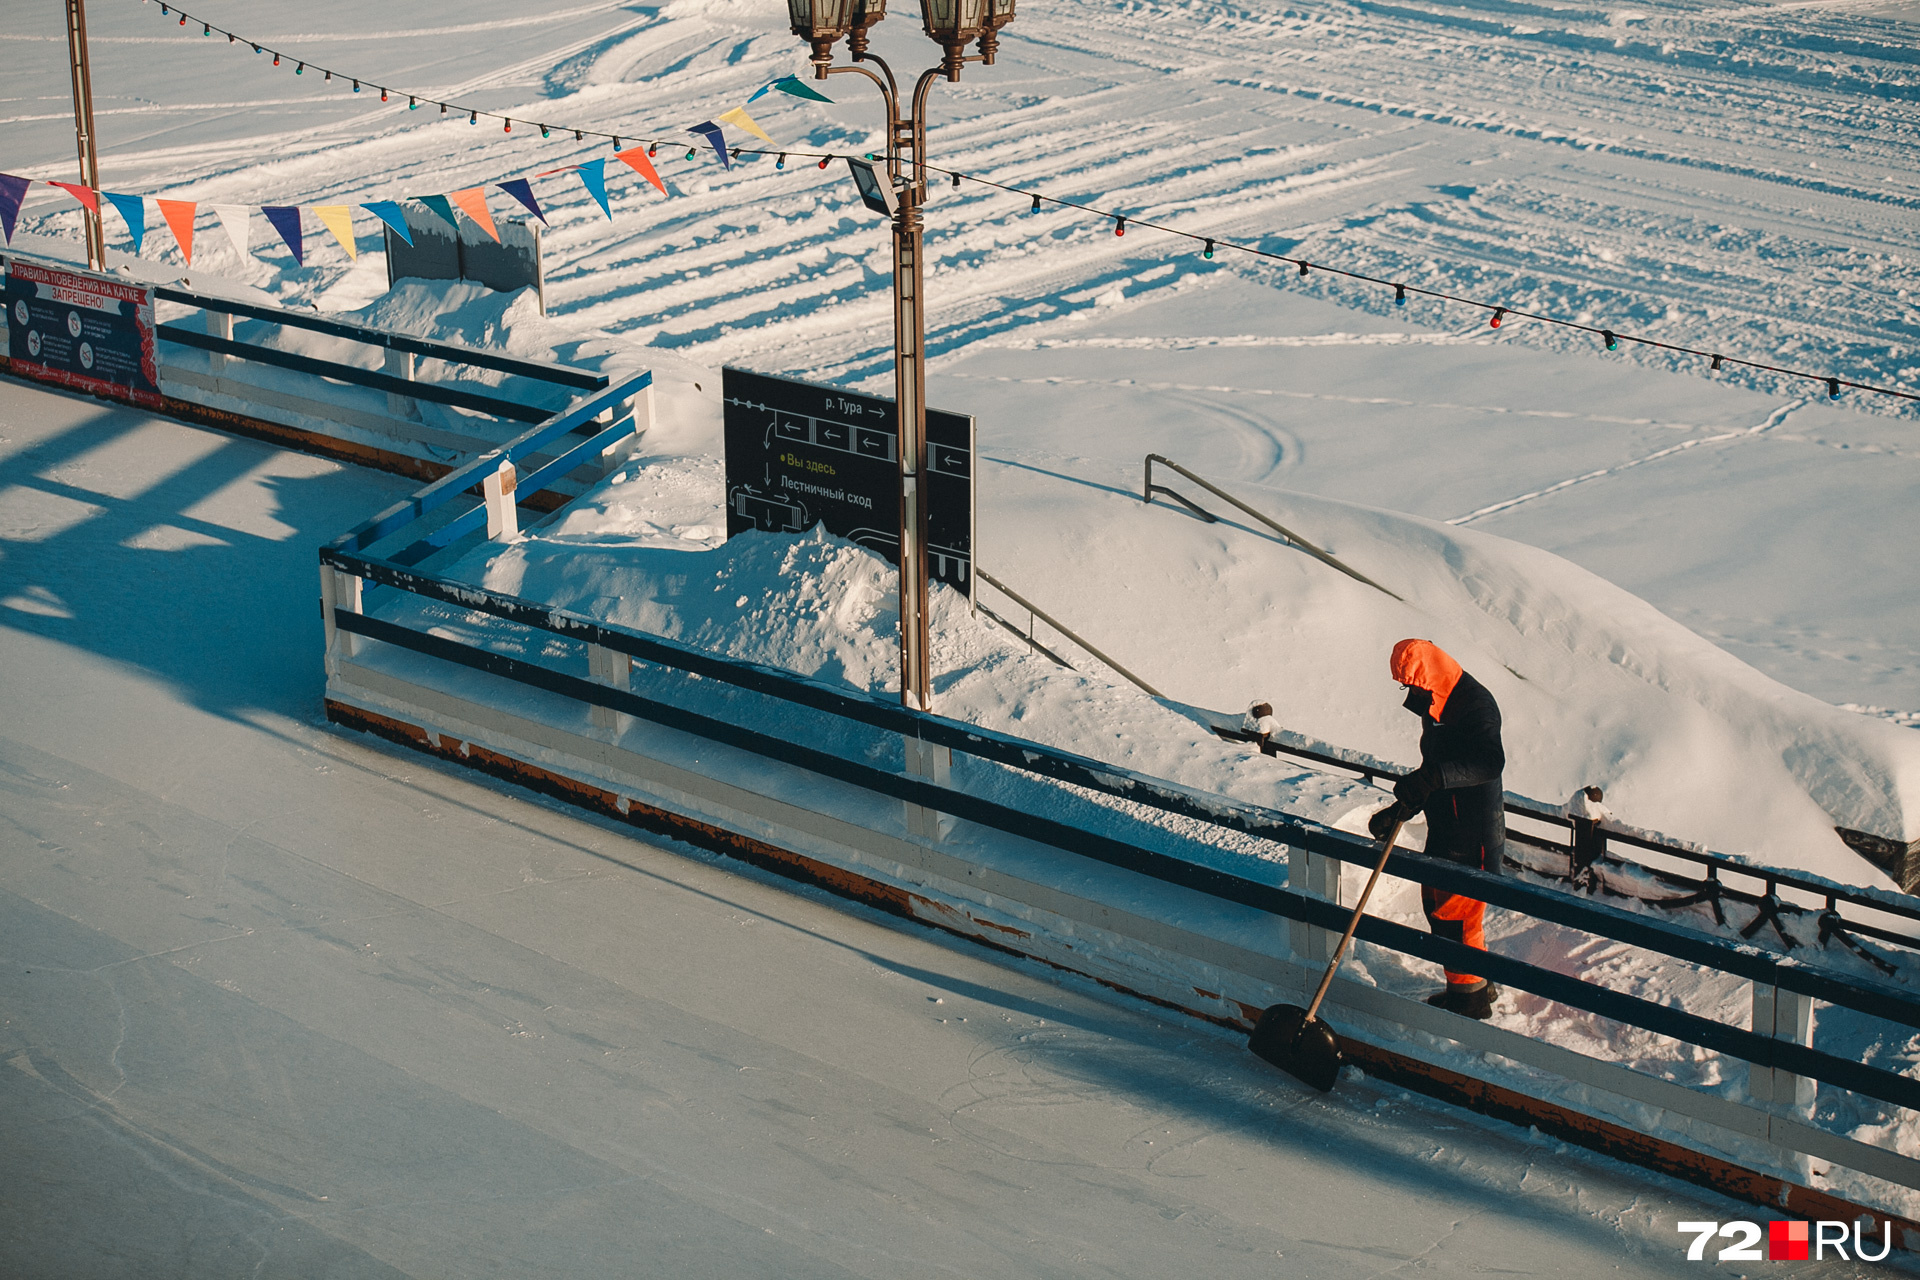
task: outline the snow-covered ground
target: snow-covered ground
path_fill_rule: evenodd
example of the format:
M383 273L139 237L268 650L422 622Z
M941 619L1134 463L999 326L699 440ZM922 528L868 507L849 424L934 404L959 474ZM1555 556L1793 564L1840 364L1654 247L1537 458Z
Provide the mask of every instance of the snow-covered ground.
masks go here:
M1505 681L1481 632L1491 601L1416 558L1400 594L1441 593L1407 620L1353 620L1298 589L1298 566L1262 537L1230 534L1199 552L1171 514L1127 507L1144 453L1159 450L1255 498L1272 489L1400 511L1529 542L1594 571L1784 684L1866 716L1801 709L1784 741L1739 716L1670 725L1629 697L1608 720L1557 704L1572 673L1497 657L1536 686L1499 690L1516 712L1512 786L1552 800L1587 781L1609 786L1625 819L1714 845L1833 871L1846 861L1821 814L1903 839L1919 834L1912 745L1879 730L1920 708L1920 576L1902 518L1916 489L1916 416L1901 402L1732 376L1511 321L1494 333L1483 315L1283 271L1069 213L1030 214L1019 197L939 186L929 218L935 399L981 420L981 562L1182 701L1229 710L1268 696L1291 728L1395 760L1412 753L1377 651L1403 630L1486 656L1469 667ZM999 65L937 90L936 159L970 173L1418 283L1748 356L1898 384L1914 373L1915 82L1900 11L1842 5L1600 11L1514 4L1305 5L1284 9L1076 0L1023 12ZM659 366L673 399L655 455L710 454L714 366L726 362L887 388L886 240L835 169L747 160L732 174L662 151L674 198L619 187L610 225L569 175L543 180L553 320L470 304L442 327L521 350L598 363ZM592 151L369 105L124 4L94 17L108 186L219 201L353 200L441 190L552 166ZM349 2L295 29L233 4L206 14L312 60L499 109L665 136L801 64L775 3L736 3L570 8L544 27L485 3L430 33L383 24L375 6ZM299 270L276 249L243 264L210 232L202 266L296 299L383 312L384 266L320 250ZM763 98L762 122L793 146L867 147L875 112L859 80L837 79L833 106ZM59 60L43 57L17 81L13 170L64 172ZM882 52L919 60L924 42L905 21L880 27ZM15 48L57 52L58 27L12 18ZM32 232L77 225L50 191L28 206ZM1195 616L1218 625L1167 644Z
M1920 418L1905 403L1740 375L1487 317L1282 270L1068 212L1029 213L1022 197L938 186L929 217L933 400L980 419L981 563L1183 703L1229 711L1266 696L1291 728L1389 759L1412 759L1413 728L1384 672L1387 643L1425 633L1458 651L1509 707L1510 787L1550 799L1599 781L1628 822L1872 883L1825 829L1836 812L1920 835L1911 726L1920 704L1920 574L1909 516L1920 481ZM1864 381L1915 384L1920 135L1910 5L1648 5L1612 10L1494 0L1272 6L1063 0L1024 7L996 65L936 90L935 160L969 173L1426 286ZM473 573L544 590L737 646L740 589L693 608L670 599L668 554L708 572L757 549L712 550L720 363L888 389L887 243L840 170L748 160L730 175L662 150L671 200L635 182L617 188L610 225L570 176L543 180L551 319L506 300L383 299L384 263L317 248L301 269L275 247L241 263L205 219L197 278L582 363L659 370L664 418L642 466L578 517ZM106 186L213 202L319 202L437 192L552 167L596 152L373 105L171 25L131 0L92 11ZM299 14L207 0L206 15L298 54L467 102L642 135L674 136L804 62L769 1L585 5L538 16L493 0L415 26L364 0ZM1231 791L1296 784L1111 681L1062 676L948 609L946 707ZM821 650L773 655L871 687L886 681L885 586L868 565L821 550L788 587ZM1147 451L1168 454L1327 544L1415 602L1409 617L1252 530L1207 525L1133 499ZM9 172L72 177L57 13L7 15ZM833 107L763 98L762 123L795 147L869 148L877 111L857 80L841 78ZM29 233L73 235L71 201L47 191L28 204ZM8 580L15 612L55 616L61 583ZM917 67L927 47L903 16L879 29L880 51ZM1293 797L1330 820L1365 797L1322 779Z
M1239 1037L754 874L323 727L313 544L409 487L399 481L79 399L0 383L0 1122L0 1273L32 1277L751 1276L1307 1276L1361 1280L1395 1267L1540 1276L1694 1275L1677 1222L1765 1218L1757 1210L1358 1080L1314 1095L1247 1055ZM1802 1272L1840 1280L1869 1270L1831 1261Z

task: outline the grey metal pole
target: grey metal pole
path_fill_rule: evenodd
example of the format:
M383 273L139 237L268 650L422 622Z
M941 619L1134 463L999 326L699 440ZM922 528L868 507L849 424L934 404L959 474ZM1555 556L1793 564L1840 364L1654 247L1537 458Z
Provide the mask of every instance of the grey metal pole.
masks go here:
M929 69L917 84L908 118L891 121L888 174L897 191L898 206L894 221L894 296L896 352L896 382L901 500L899 601L902 703L911 710L931 711L930 602L927 549L927 447L924 340L925 335L922 207L926 191L924 167L926 97L938 73Z
M95 206L84 210L88 265L95 270L104 270L104 235L97 203L100 186L94 126L88 48L83 0L64 0L69 44L77 146L82 184L95 192Z

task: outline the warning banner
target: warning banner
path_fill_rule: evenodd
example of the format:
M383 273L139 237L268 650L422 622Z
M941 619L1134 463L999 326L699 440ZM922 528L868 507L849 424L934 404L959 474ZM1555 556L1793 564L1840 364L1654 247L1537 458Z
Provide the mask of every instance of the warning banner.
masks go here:
M8 262L4 294L12 371L22 376L155 409L161 405L155 344L153 295L151 288L89 273L37 265L15 259Z

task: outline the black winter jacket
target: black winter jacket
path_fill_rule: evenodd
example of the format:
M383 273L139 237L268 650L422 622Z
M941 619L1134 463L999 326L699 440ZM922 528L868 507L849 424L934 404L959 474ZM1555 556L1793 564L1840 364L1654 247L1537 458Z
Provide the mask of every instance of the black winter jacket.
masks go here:
M1421 753L1423 769L1437 770L1439 786L1423 805L1428 824L1426 852L1497 874L1503 874L1505 834L1502 775L1504 766L1500 711L1491 693L1469 674L1463 673L1446 701L1442 720L1435 721L1430 711L1422 715Z

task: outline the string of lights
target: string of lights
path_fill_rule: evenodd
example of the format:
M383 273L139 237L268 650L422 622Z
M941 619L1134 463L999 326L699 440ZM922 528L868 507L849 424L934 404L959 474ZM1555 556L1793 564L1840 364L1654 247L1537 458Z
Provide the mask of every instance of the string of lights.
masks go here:
M1705 360L1713 373L1732 366L1821 384L1829 397L1837 400L1844 388L1920 403L1920 394L1831 374L1773 364L1385 278L1155 221L934 165L918 163L921 172L948 178L955 189L969 183L1028 199L1033 214L1050 205L1073 210L1113 224L1114 236L1124 236L1130 227L1144 228L1201 245L1202 256L1210 261L1222 250L1293 266L1301 279L1316 271L1359 284L1393 289L1395 305L1404 306L1411 295L1486 312L1490 328L1499 329L1511 317L1598 337L1608 352L1627 344ZM390 101L390 95L407 97L409 109L436 105L442 115L465 112L476 125L481 117L500 121L508 134L516 122L538 129L544 139L557 132L573 134L573 140L606 139L619 151L624 140L647 145L651 156L663 145L679 145L653 138L619 135L588 127L537 122L397 90L297 59L296 76L310 69L321 72L325 81L349 80L355 93L365 87L379 91L381 102ZM178 25L201 24L204 36L224 35L230 44L245 44L259 54L271 54L275 66L282 65L284 54L162 2L160 13L178 17ZM822 170L833 161L857 158L844 153L790 149L746 148L730 147L730 157L772 156L783 171L790 157L817 161ZM697 150L689 146L686 159L697 160Z
M350 83L352 92L375 91L383 104L404 96L409 110L436 106L440 115L468 114L470 124L477 125L482 118L503 123L503 132L511 134L516 123L539 130L541 138L549 138L555 133L571 133L575 142L591 138L609 140L617 152L625 141L654 147L679 144L658 139L615 134L596 129L528 120L378 84L368 77L352 75L283 53L190 13L168 2L159 5L162 16L177 17L179 26L201 25L204 37L224 36L230 45L244 45L257 54L270 55L274 66L282 66L285 59L295 62L294 75L304 75L310 70L321 74L323 83L338 80ZM696 159L696 149L689 147L687 159Z

